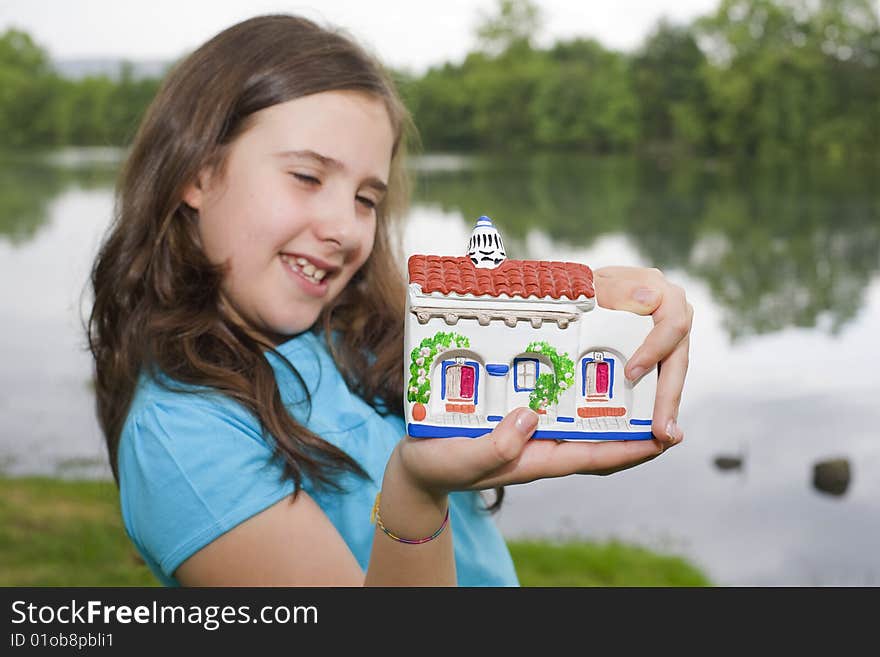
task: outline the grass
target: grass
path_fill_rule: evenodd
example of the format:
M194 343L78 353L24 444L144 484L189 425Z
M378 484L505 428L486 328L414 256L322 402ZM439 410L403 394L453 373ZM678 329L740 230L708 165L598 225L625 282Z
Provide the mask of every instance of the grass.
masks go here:
M543 540L527 541L509 541L509 546L522 586L557 587L680 587L712 586L706 576L682 557L661 555L644 548L613 541L607 543L565 542L560 543Z
M115 487L111 482L62 480L45 478L0 478L0 586L159 586L124 532ZM648 550L615 542L604 544L534 540L508 542L522 586L711 586L710 580L680 557L659 555Z
M111 482L58 480L45 478L0 478L0 586L158 586L158 582L140 558L124 531L115 487Z

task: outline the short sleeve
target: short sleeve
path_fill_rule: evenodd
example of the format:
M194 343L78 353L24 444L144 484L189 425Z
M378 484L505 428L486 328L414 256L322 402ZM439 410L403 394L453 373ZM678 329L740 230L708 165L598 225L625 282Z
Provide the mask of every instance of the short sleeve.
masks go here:
M148 401L130 413L120 439L118 462L122 513L130 537L167 578L172 578L177 567L194 553L243 521L294 492L293 482L283 476L283 464L273 456L273 447L258 433L258 424L246 410L230 400L180 393Z

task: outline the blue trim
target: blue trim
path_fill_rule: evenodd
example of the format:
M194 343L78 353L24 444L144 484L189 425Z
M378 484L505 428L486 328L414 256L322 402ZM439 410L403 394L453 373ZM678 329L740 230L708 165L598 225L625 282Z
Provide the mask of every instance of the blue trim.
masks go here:
M573 423L575 421L573 417L563 416L557 416L556 419L559 422Z
M645 432L612 431L606 432L576 432L559 430L555 431L540 430L535 432L532 437L538 439L558 439L581 440L649 440L654 438L653 434L649 431Z
M609 368L609 374L610 378L609 383L609 399L613 399L614 379L614 359L605 357L604 362L610 363ZM582 361L582 396L586 397L586 369L587 363L595 361L594 359L585 357Z
M509 366L505 364L487 364L485 367L489 375L496 376L502 376L506 375L509 371Z
M649 420L637 419L631 419L630 422L631 425L642 425L649 426L652 424L652 420L648 419Z
M478 403L479 377L480 366L478 362L472 361L465 361L463 364L473 367L475 372L474 391L474 402L475 407ZM441 399L445 399L446 377L446 369L451 365L459 364L454 360L442 361L443 367L441 381Z
M600 432L549 430L538 430L531 436L535 439L601 440L648 440L654 437L650 431L645 432L641 431L637 432L618 431ZM491 432L491 428L481 428L438 426L432 426L408 423L407 430L410 436L416 438L437 438L460 437L475 438Z
M515 392L532 391L536 388L518 387L518 366L520 362L525 362L529 361L535 363L535 381L537 381L540 371L540 361L536 358L514 358L514 376L513 380Z
M493 422L497 422L503 420L503 416L491 415L487 417L487 421Z

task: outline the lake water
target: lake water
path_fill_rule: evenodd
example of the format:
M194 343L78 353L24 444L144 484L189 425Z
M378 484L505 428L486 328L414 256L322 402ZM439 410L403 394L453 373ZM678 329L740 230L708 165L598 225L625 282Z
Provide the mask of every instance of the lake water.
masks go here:
M611 264L655 266L685 288L695 309L690 366L680 417L686 442L650 463L609 477L572 477L510 487L498 521L506 537L621 539L690 558L719 585L880 585L880 348L880 169L742 165L550 156L499 160L435 155L414 161L418 181L404 241L407 253L461 254L477 215L489 214L503 232L509 257L574 260L596 267ZM45 474L73 477L110 477L88 383L91 366L80 323L89 301L86 285L89 266L112 213L112 186L118 153L92 150L61 152L44 161L0 161L0 307L3 328L0 346L0 471L8 475ZM834 460L846 468L834 481L815 480L816 467Z

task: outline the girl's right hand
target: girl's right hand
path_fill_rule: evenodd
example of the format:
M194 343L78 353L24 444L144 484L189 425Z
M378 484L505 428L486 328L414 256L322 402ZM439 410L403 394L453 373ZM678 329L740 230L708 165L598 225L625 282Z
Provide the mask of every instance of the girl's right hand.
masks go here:
M458 490L482 490L496 487L576 474L607 475L651 460L679 441L665 442L656 439L648 440L585 442L542 440L529 440L537 427L538 416L528 408L522 407L509 412L492 432L479 438L444 438L430 439L405 437L398 446L400 463L412 481L429 493L440 494Z

